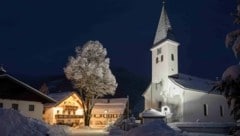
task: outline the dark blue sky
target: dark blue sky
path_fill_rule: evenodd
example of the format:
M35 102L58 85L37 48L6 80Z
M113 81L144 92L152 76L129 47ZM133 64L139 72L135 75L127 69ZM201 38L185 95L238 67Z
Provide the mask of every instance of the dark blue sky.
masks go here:
M63 74L63 68L66 64L70 55L74 55L74 48L78 45L82 45L89 40L98 40L107 48L108 54L111 60L111 66L116 67L122 67L126 68L130 71L146 76L151 76L151 58L150 49L152 45L160 14L162 4L162 0L90 0L86 1L80 0L62 1L58 0L46 1L20 1L16 0L8 1L0 1L0 64L3 64L9 73L25 75L50 75ZM224 44L225 34L237 27L232 24L233 18L229 14L235 10L235 0L203 0L199 1L191 0L167 0L166 7L170 20L176 36L181 45L179 47L179 70L180 72L207 78L213 78L217 76L221 76L222 72L230 65L238 63L234 57L231 49L226 49Z

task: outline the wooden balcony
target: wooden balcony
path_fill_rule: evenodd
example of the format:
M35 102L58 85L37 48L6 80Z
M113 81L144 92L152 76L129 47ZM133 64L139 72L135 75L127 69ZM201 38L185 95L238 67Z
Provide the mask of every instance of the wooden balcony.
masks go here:
M54 118L59 119L70 119L83 118L83 115L61 115L59 114L54 116L56 117Z

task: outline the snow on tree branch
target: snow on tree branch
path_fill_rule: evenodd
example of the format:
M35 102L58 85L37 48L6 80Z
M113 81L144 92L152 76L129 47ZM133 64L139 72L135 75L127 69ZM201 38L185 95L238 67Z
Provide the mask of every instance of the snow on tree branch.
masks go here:
M232 49L234 53L235 57L239 57L240 55L240 30L235 30L231 32L226 35L225 43L227 48L232 48Z
M113 95L117 86L116 80L109 67L110 62L110 58L106 58L107 54L106 50L99 41L88 41L82 48L80 47L76 47L75 51L77 56L73 57L71 56L67 65L64 69L65 74L67 78L73 82L75 88L80 90L84 92L88 97L101 97L105 95L109 94Z

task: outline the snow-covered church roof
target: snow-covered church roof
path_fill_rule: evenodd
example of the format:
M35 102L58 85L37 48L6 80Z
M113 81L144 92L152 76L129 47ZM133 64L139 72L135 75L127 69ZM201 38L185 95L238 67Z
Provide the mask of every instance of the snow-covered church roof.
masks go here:
M214 83L215 82L210 80L197 77L184 74L179 73L179 74L171 76L169 76L169 79L174 83L183 88L192 90L197 91L209 93L213 87Z
M169 20L167 13L165 9L165 5L163 1L163 4L160 18L159 22L155 36L153 47L155 46L159 43L167 39L174 40L175 42L175 38L172 32L172 27Z

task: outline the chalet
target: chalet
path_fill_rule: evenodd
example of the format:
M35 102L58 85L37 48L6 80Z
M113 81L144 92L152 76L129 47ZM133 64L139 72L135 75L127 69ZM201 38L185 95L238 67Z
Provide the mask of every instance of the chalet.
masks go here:
M111 124L114 124L117 120L125 118L124 117L125 113L127 110L128 102L128 98L113 98L109 99L98 99L96 102L92 111L92 116L90 122L90 126L93 128L103 128Z
M42 115L44 107L43 104L50 103L54 103L55 101L53 99L37 90L25 83L21 81L6 73L6 72L1 66L0 71L0 108L4 108L9 109L11 108L17 110L24 115L28 117L31 117L37 119L42 119Z
M45 122L52 125L55 124L61 124L73 126L83 126L84 124L83 104L77 93L73 92L62 92L58 93L51 93L47 95L58 102L57 103L47 104L45 106L44 115L43 113L43 118Z
M49 124L63 124L73 126L80 126L78 127L84 126L84 118L83 107L83 103L80 98L82 98L75 92L61 92L57 93L51 93L47 95L57 101L57 103L47 104L45 105L44 116L43 114L44 121L48 123ZM124 113L126 109L128 100L127 98L113 98L111 99L97 99L93 108L90 123L90 127L95 128L103 128L107 126L116 122L119 118L123 118Z

